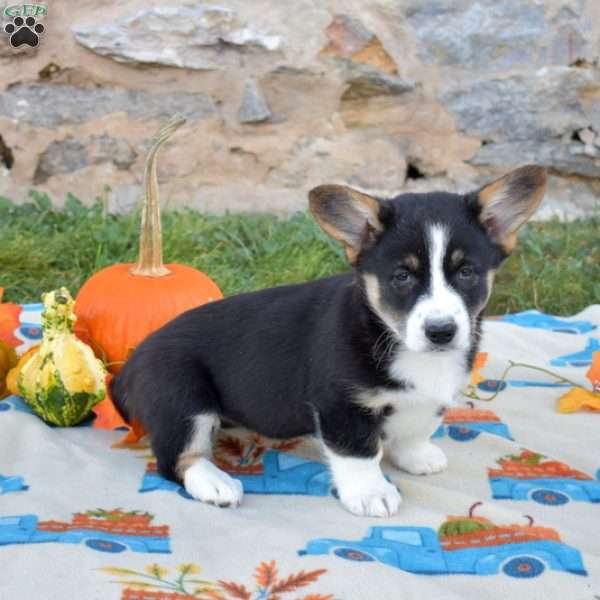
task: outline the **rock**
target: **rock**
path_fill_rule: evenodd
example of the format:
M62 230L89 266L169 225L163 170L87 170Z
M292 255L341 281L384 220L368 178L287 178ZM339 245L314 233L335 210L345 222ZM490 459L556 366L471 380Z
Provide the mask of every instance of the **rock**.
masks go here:
M249 80L245 85L241 105L238 111L238 119L240 123L259 123L268 120L272 114L268 104L257 82L253 80Z
M76 171L83 168L89 164L88 158L84 144L80 140L68 138L62 141L55 141L50 144L41 156L33 178L33 184L39 184L43 183L56 173L63 173Z
M453 81L442 96L443 103L455 116L461 130L470 135L478 136L493 141L537 140L542 141L561 136L587 126L589 121L582 100L582 94L592 90L600 91L600 73L594 69L552 67L540 69L533 74L519 74L503 77L493 77L467 81L461 80Z
M299 139L292 150L292 156L269 174L268 182L277 186L309 188L320 184L331 183L339 183L359 187L364 190L376 193L396 193L403 187L406 175L406 162L401 144L390 136L376 135L363 139L360 133L350 132L336 139L328 139L305 137Z
M121 62L141 64L157 64L194 69L219 69L229 66L236 66L240 64L239 50L246 48L268 51L276 51L282 46L281 36L269 34L239 22L234 11L228 8L208 5L197 6L160 5L144 9L133 15L103 24L76 25L71 28L78 43L95 52Z
M600 132L600 100L597 99L589 104L586 108L586 115L588 119L592 129L597 132ZM598 140L593 143L598 144Z
M590 123L584 107L583 95L592 90L600 91L600 74L594 69L552 67L538 70L533 77L520 74L507 77L476 80L468 84L460 82L443 96L445 105L456 116L459 126L465 133L485 139L482 147L469 162L474 165L514 165L531 162L551 167L561 172L589 177L600 177L600 164L595 161L596 151L584 152L587 146L584 140L574 143L573 138L588 130ZM596 133L590 131L591 141Z
M587 7L578 0L564 1L561 10L553 15L545 2L524 2L520 0L452 0L412 0L406 12L407 18L421 44L421 53L427 62L442 65L455 65L467 69L479 69L487 72L521 67L528 70L547 65L570 65L579 60L593 61L597 51L592 26L592 15L585 12Z
M535 220L544 220L557 217L561 219L569 220L597 215L599 206L598 199L600 195L600 182L596 179L585 178L574 176L551 176L549 180L548 189L541 206L535 215Z
M597 134L591 127L587 127L576 132L577 138L586 145L592 145L595 143Z
M325 31L329 40L328 44L320 51L319 56L333 60L336 67L348 85L342 96L342 100L352 100L382 95L398 95L414 89L415 84L399 76L397 67L391 56L387 53L378 37L364 26L358 19L343 15L336 15Z
M0 194L20 201L34 182L59 205L68 191L92 203L106 184L112 191L105 197L113 210L126 211L139 199L144 155L154 131L175 112L183 112L189 123L161 154L159 175L163 199L170 206L193 206L207 211L245 210L289 212L306 208L306 192L311 186L329 181L349 184L385 196L402 191L471 190L525 161L546 164L554 175L553 206L566 210L591 206L600 195L600 2L596 0L370 0L349 3L306 0L292 4L270 0L193 2L189 0L55 2L50 9L54 25L36 49L14 54L0 30L0 135Z
M358 64L369 66L378 71L392 75L398 72L395 62L385 49L377 36L366 28L358 19L343 15L336 15L326 30L326 34L329 40L328 44L320 51L320 56L342 59Z
M486 143L469 162L477 166L493 166L506 167L517 166L528 163L533 163L551 167L556 171L568 175L576 175L585 177L596 178L600 177L600 161L593 157L600 157L600 151L595 151L594 155L587 155L583 152L584 144L567 144L561 143L560 139L553 138L544 143L535 140L529 141L525 140L513 142Z
M203 93L153 93L135 90L119 90L112 88L85 88L69 85L44 84L40 85L18 84L0 94L0 115L28 125L50 128L69 123L82 123L115 112L124 112L136 120L165 119L179 112L192 121L207 118L216 112L216 108L210 97Z
M99 136L93 136L83 141L87 148L90 164L97 164L106 162L110 162L116 166L119 170L127 170L133 163L138 155L125 139L109 137L108 135L103 134Z
M106 208L108 213L113 214L128 214L140 204L143 198L143 190L141 185L137 184L126 185L118 186L107 194L106 199Z
M600 157L600 149L596 145L586 144L584 145L582 144L575 143L568 146L568 150L572 156L582 155L595 158Z
M0 167L7 169L11 169L14 163L14 155L11 148L6 144L2 136L0 134Z
M402 94L411 91L415 88L415 83L407 80L397 75L390 75L379 71L368 66L358 65L351 63L344 68L346 73L345 78L348 85L341 98L342 101L366 98L383 95L389 95L393 96Z
M326 34L329 40L328 44L323 48L320 54L346 58L350 58L357 53L364 49L374 38L374 34L363 25L358 19L350 17L346 15L335 15L333 19L326 29Z
M33 179L33 184L42 184L55 174L73 172L93 164L112 163L119 169L128 169L133 163L137 155L125 139L112 138L105 134L100 136L94 136L84 139L67 138L63 140L52 142L41 155Z

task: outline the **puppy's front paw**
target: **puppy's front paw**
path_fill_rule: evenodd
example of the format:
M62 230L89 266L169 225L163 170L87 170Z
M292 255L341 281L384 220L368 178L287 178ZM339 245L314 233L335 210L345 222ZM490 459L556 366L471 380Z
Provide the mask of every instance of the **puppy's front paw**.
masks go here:
M399 449L396 449L391 458L394 464L399 468L413 474L422 475L437 473L442 471L447 467L448 461L443 451L438 447L428 442L422 444Z
M187 492L193 497L204 502L222 507L228 507L237 506L241 503L243 496L243 489L240 481L232 478L231 476L221 470L208 460L204 458L201 458L185 471L184 478L184 486Z
M397 513L401 502L401 495L395 486L382 477L381 479L369 485L363 485L358 481L352 484L347 484L342 488L338 488L338 494L343 505L352 513L359 516L382 517L388 517Z

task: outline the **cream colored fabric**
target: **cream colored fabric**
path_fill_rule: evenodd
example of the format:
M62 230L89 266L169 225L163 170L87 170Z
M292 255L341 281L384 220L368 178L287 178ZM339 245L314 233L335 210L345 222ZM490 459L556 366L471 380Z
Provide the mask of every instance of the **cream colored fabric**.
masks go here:
M476 410L490 410L498 417L483 413L493 432L469 433L482 424L446 424L443 436L435 440L449 456L448 471L429 477L408 476L389 467L385 470L404 495L399 514L389 519L358 518L344 511L333 494L315 442L290 443L267 449L274 444L245 432L223 430L215 452L222 465L246 478L244 504L238 509L220 509L186 499L152 473L152 457L144 443L133 449L112 448L123 433L98 431L88 427L59 429L48 427L11 397L0 404L0 531L1 598L121 599L134 600L199 598L395 600L401 598L462 599L592 600L600 594L600 484L595 477L600 467L600 413L558 414L556 401L568 388L507 386L492 402L474 401ZM584 350L590 339L600 339L600 328L582 333L565 333L486 320L483 347L489 358L481 373L487 379L498 378L510 359L551 369L590 387L584 366L552 366L549 361ZM572 467L555 467L563 477L508 481L531 484L525 498L495 498L487 469L500 469L499 458L514 456L510 463L521 475L542 472L553 458ZM548 376L528 370L513 370L509 380L552 381ZM571 319L600 326L600 306L593 306ZM446 545L440 545L438 530L449 516L463 516L462 525L445 525ZM534 534L542 537L536 541L517 542ZM467 521L468 511L475 503L473 520ZM375 537L365 540L371 526ZM287 454L308 459L301 463ZM463 535L464 547L455 550ZM509 576L538 574L533 578Z

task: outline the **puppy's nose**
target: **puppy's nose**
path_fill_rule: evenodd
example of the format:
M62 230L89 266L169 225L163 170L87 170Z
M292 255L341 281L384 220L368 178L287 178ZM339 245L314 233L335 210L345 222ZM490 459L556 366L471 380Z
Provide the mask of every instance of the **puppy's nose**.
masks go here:
M432 342L439 345L445 345L452 341L456 333L457 327L455 322L451 319L434 319L430 320L427 320L425 324L425 336Z

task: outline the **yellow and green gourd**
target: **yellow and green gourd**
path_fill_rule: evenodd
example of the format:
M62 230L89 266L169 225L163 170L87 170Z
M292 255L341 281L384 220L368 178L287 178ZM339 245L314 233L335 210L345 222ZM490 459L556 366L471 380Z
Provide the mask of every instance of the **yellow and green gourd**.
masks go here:
M22 367L17 379L18 390L37 415L47 422L59 426L72 426L81 422L90 414L92 407L103 399L106 393L105 384L106 371L101 361L96 358L91 348L79 340L72 332L73 325L76 318L73 311L74 302L68 290L64 287L43 295L44 309L42 316L43 342L39 348Z

